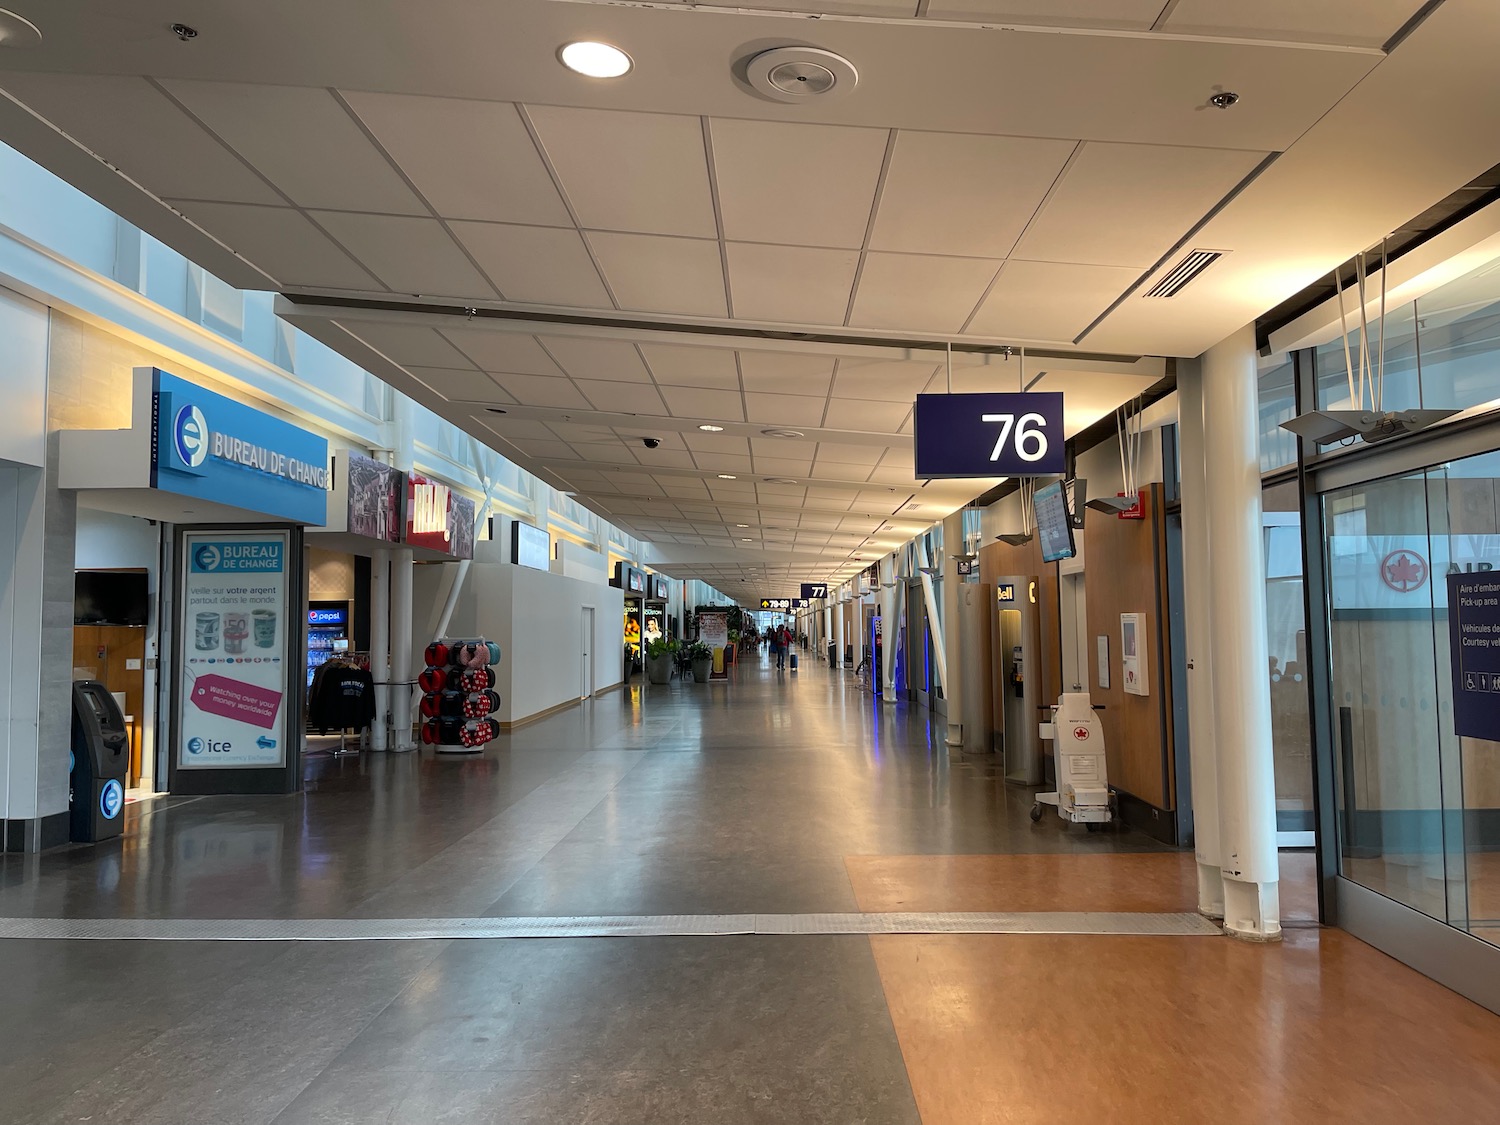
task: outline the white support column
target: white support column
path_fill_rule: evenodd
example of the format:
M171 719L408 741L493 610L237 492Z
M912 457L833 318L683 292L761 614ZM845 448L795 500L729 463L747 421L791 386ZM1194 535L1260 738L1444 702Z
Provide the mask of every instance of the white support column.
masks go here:
M833 611L831 602L829 598L823 599L822 620L822 634L816 656L820 662L827 660L827 647L832 637L833 623Z
M963 746L962 722L964 711L961 668L962 658L958 620L959 591L960 581L955 554L963 551L963 513L960 509L943 520L943 552L939 558L931 561L931 565L941 568L944 582L942 590L942 623L940 634L935 640L947 657L942 663L942 684L947 711L948 731L947 742L949 746Z
M417 747L412 736L414 687L413 596L413 553L409 548L392 551L391 574L392 723L391 750L401 752L413 750Z
M851 615L850 633L853 649L854 667L858 667L863 660L866 641L864 634L864 596L862 592L863 580L857 576L854 582L855 596L850 605Z
M845 634L845 599L848 593L842 589L838 592L838 599L835 604L833 636L835 647L835 665L842 669L844 662Z
M388 685L391 678L390 645L390 551L376 549L372 561L371 596L371 673L375 683L376 718L372 724L370 750L384 751L388 750L391 707L391 692Z
M1257 366L1253 328L1248 326L1206 352L1202 358L1204 454L1209 545L1208 570L1211 610L1211 645L1221 870L1223 875L1225 928L1230 935L1258 941L1278 940L1280 932L1274 777L1266 631L1266 587L1258 432Z
M879 672L882 677L882 699L885 704L895 705L894 673L896 658L897 639L899 635L897 565L895 555L881 561L879 572L880 580L879 600L882 623L882 667Z
M1201 368L1198 360L1179 360L1177 368L1182 471L1181 481L1183 533L1185 633L1188 679L1190 762L1195 851L1197 863L1199 913L1214 918L1224 917L1224 896L1220 857L1215 719L1211 642L1212 634L1208 515Z

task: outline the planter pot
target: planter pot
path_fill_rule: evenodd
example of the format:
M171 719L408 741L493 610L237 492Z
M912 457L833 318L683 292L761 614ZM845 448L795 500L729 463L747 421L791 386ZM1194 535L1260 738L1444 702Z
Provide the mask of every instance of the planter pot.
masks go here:
M669 654L654 658L648 657L646 662L648 679L651 684L664 685L670 681L672 667L672 659Z
M700 683L708 682L712 671L712 658L704 658L692 660L692 672L694 681Z

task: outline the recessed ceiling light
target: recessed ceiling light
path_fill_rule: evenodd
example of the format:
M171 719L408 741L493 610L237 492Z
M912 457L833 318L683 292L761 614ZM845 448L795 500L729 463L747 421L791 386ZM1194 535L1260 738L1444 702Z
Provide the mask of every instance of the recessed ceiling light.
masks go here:
M722 432L725 427L711 424L700 424L698 427L699 430L707 432Z
M751 542L754 540L750 537L742 537L741 541L746 542Z
M585 76L595 78L613 78L622 76L631 69L633 64L629 55L613 45L596 41L578 41L564 45L559 52L559 60L571 70Z
M737 479L737 475L721 473L717 475L719 479L729 480L733 480Z
M778 438L796 439L805 437L804 432L788 429L767 429L762 431L763 435Z

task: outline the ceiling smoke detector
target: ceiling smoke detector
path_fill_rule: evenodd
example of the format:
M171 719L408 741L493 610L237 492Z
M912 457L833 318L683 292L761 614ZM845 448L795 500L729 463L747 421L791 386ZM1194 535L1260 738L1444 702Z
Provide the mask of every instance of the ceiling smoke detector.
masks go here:
M4 9L0 9L0 48L13 47L31 47L40 44L42 37L40 30L28 20L21 16Z
M812 47L789 46L770 49L751 57L746 64L746 77L752 88L766 98L785 103L801 103L845 93L858 85L858 71L848 60L832 52Z

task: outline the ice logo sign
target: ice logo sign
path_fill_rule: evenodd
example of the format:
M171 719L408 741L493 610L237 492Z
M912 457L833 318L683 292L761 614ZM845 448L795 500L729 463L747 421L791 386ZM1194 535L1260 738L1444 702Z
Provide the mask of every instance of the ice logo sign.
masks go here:
M197 468L206 460L209 449L209 432L204 413L196 406L188 403L176 412L173 425L173 438L177 455L184 464L191 468Z
M204 740L200 737L192 737L187 744L187 748L190 754L197 755L202 753L205 748Z
M202 544L195 548L193 554L194 568L199 571L213 571L219 568L221 561L221 555L219 549L211 544Z
M105 784L100 795L100 811L106 819L114 819L119 813L123 803L123 790L118 780L110 779Z

